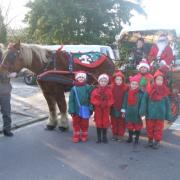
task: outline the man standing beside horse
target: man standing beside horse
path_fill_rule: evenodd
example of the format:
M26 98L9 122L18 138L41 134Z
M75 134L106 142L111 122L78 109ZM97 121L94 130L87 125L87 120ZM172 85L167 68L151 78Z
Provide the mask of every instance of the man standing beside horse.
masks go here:
M11 98L11 93L12 87L10 83L10 77L14 76L14 73L10 74L6 71L1 71L0 74L0 104L2 116L3 122L3 132L4 136L8 136L9 137L13 136L13 133L11 131L11 121L12 123L11 116L11 106L10 102ZM0 47L0 64L2 60L2 58L3 53Z

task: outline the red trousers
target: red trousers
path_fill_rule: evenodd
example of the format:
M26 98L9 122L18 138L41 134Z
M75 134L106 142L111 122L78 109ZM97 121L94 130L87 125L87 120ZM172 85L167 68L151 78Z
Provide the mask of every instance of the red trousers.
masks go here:
M121 117L119 118L111 117L111 122L112 134L118 136L124 136L125 131L126 127L125 119Z
M158 141L162 140L164 125L164 120L154 120L150 119L152 120L147 120L146 123L147 135L149 139L149 140L153 140L153 139L157 141Z
M73 118L73 131L76 132L81 132L79 131L86 132L87 134L89 125L89 120L85 119L87 120L80 118L82 117L76 116L78 115L73 115L72 120Z
M142 129L143 125L142 123L136 123L128 122L127 125L127 129L132 131L136 130L134 131L140 131Z

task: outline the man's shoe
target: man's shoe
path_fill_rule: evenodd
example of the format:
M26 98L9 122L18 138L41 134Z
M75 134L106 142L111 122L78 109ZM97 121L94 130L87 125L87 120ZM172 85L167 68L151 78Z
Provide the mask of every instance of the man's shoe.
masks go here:
M5 136L12 137L14 134L9 130L3 130L4 137Z

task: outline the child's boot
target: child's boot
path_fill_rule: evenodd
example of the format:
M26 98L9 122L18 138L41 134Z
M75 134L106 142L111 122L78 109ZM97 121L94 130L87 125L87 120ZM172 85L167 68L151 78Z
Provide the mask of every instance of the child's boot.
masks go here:
M101 143L101 128L97 128L97 138L96 143Z
M102 128L103 136L103 141L102 139L103 143L108 143L107 136L107 128Z
M80 140L80 132L75 131L73 135L72 141L75 143L78 143Z
M133 131L131 130L129 130L129 136L127 141L125 142L130 143L133 141Z
M139 142L140 131L135 131L135 139L134 144L138 144Z
M81 135L81 140L82 142L86 142L88 139L88 132L87 131L83 131Z

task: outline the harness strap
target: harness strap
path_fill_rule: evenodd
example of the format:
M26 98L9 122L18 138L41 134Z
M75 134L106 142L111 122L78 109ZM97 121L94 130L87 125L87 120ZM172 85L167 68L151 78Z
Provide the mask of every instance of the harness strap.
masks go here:
M52 56L53 62L53 66L55 71L57 69L56 66L56 62L57 58L56 57L56 53L53 53L53 58Z
M73 57L71 53L67 52L68 56L68 60L69 64L68 68L71 73L73 72L73 66L74 62L73 61Z

